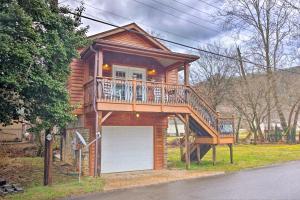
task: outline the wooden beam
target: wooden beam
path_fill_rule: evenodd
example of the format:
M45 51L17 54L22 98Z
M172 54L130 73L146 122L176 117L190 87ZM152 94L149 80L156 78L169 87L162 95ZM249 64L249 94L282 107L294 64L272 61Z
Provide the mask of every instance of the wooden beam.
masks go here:
M213 165L217 164L216 163L216 145L212 144L212 155Z
M102 125L106 119L113 113L111 112L109 112L102 118L101 123Z
M201 162L201 155L200 157L201 153L200 145L199 144L195 144L197 145L196 149L197 147L196 151L197 155L197 158L198 166Z
M184 83L187 87L188 86L190 81L189 80L190 72L189 71L190 65L185 63L184 66Z
M186 165L186 169L190 169L190 149L189 134L189 116L187 113L185 116L185 144L186 152L185 157Z
M98 147L97 151L98 149L97 156L97 172L96 176L100 176L101 174L102 165L101 164L101 152L102 136L103 132L102 131L102 127L103 113L102 111L98 111L98 131L100 132L101 136L99 140L98 141ZM97 138L97 135L96 136Z
M98 56L97 60L98 60L97 75L98 76L102 77L102 73L103 69L102 71L103 63L103 53L102 49L99 49Z
M186 122L184 117L180 114L175 114L177 118L178 117L185 125Z
M166 72L166 74L169 70L170 71L174 69L181 68L179 67L183 65L183 62L179 61L177 62L166 67L165 66Z
M232 144L228 144L230 151L230 163L233 164L233 145Z

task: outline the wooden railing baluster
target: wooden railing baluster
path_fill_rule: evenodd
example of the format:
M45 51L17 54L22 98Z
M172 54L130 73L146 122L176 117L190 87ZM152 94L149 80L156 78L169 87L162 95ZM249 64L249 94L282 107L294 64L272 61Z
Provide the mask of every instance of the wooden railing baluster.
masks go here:
M97 79L97 96L99 100L115 102L132 103L135 110L135 104L165 104L176 105L181 104L188 105L211 126L222 135L232 135L234 127L233 121L233 117L227 118L222 117L200 96L197 93L191 86L175 85L166 83L150 82L138 80L128 80L99 77ZM88 104L92 103L93 89L92 91L93 81L90 81L84 85L84 93L85 91L84 103Z

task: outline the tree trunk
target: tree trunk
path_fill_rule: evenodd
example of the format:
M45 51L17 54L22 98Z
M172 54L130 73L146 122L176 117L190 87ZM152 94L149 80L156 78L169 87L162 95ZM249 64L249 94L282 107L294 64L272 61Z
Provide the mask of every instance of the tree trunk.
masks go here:
M238 145L239 141L239 131L241 123L241 116L239 116L238 121L236 132L236 142Z
M256 116L255 122L256 126L256 130L259 136L259 140L260 142L264 142L264 138L260 125L260 120L256 119L258 118Z
M293 137L293 141L291 142L296 143L296 131L298 119L300 110L300 106L299 103L296 111L296 112L294 116L294 120L293 124L292 129L294 132Z
M276 82L274 77L271 73L270 71L270 75L269 75L271 79L271 89L273 96L274 101L275 103L275 107L278 114L280 120L281 126L284 131L287 130L288 126L287 128L287 123L284 115L282 109L281 105L278 98L276 87Z
M176 132L176 136L179 137L180 135L178 130L177 121L175 117L172 119L174 120L174 124Z
M51 130L49 129L47 129L45 133L45 143L44 160L44 185L52 185L52 171L53 153L52 145L53 143L53 138L49 139L47 136L51 135Z

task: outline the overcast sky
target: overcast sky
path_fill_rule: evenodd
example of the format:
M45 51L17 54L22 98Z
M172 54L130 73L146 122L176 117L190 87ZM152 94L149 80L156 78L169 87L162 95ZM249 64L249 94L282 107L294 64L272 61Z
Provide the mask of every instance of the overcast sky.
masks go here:
M102 20L118 25L125 25L129 23L135 22L145 30L152 33L158 34L160 37L189 45L195 46L195 47L220 40L226 44L223 45L229 45L234 43L234 41L228 33L229 32L223 30L212 15L222 8L222 0L85 0L85 10L84 14L90 17ZM88 35L94 34L100 32L113 28L99 23L83 19L83 25L89 25L89 30ZM60 0L59 2L64 5L69 5L72 9L80 4L80 0ZM186 52L188 49L168 44L168 47L175 51Z

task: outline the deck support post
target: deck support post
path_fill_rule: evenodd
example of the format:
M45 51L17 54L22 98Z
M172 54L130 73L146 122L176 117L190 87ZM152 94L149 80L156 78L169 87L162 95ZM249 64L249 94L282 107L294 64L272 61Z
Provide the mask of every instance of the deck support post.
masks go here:
M198 165L200 165L201 161L201 152L200 145L199 144L195 144L198 146L196 147L197 159Z
M189 169L190 167L190 146L189 142L190 144L189 139L189 116L187 113L185 116L185 146L186 150L185 159L186 165L186 169Z
M230 152L230 163L233 164L233 144L228 144Z
M97 172L96 176L100 176L101 174L101 151L102 137L102 133L103 115L102 111L98 111L98 132L100 133L100 137L98 141L97 156ZM96 136L97 138L97 135Z
M210 145L212 146L212 155L213 165L217 164L216 163L216 145L214 144Z

